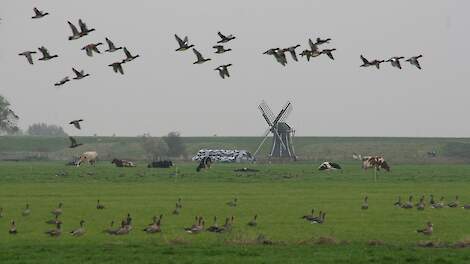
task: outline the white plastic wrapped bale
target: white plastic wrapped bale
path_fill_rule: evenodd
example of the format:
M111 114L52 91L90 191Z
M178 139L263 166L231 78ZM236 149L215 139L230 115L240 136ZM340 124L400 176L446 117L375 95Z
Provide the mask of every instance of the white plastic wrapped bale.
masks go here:
M202 149L198 151L198 153L191 159L194 161L199 161L204 157L209 156L213 161L220 162L249 162L253 161L253 157L250 152L249 152L245 150L223 150L217 149L213 150L211 149Z

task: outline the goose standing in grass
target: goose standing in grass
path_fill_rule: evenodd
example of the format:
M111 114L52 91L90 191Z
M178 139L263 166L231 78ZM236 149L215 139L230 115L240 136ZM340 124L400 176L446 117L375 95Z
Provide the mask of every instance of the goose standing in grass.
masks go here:
M397 200L394 204L395 207L402 207L401 196L398 196Z
M203 217L199 217L197 223L192 225L191 227L183 229L187 232L188 233L194 234L199 233L204 230L204 221Z
M406 209L410 209L413 208L413 204L412 201L413 197L414 196L410 195L408 201L403 204L402 207L402 208Z
M450 202L448 205L448 207L453 208L457 208L459 205L459 196L456 196L454 201Z
M298 44L297 45L286 48L283 50L286 52L288 51L291 55L291 56L294 61L298 61L298 59L296 53L296 48L300 47L302 45Z
M62 221L58 219L59 217L59 215L55 215L54 219L49 220L45 222L47 224L56 225L60 223L61 225L62 223Z
M80 50L85 50L87 56L92 57L94 52L99 54L101 53L99 49L98 50L98 46L103 45L102 41L97 43L91 43L81 48L83 49Z
M69 122L69 124L74 126L75 128L80 130L81 128L80 122L81 122L85 121L83 119L79 119L77 120L73 120Z
M424 198L425 200L424 196L422 196L419 201L416 207L417 207L417 210L421 211L425 209L425 205Z
M146 227L143 231L150 234L152 233L156 233L161 232L161 222L162 216L161 214L159 218L158 218L155 216L154 215L153 222L153 223Z
M62 202L59 202L58 207L56 208L52 211L51 212L53 215L58 216L62 214L63 213L62 206L63 206Z
M129 225L127 224L125 220L121 221L121 226L117 230L110 234L119 235L125 235L129 234L129 233L131 229Z
M231 34L226 36L221 33L222 32L218 32L218 36L222 39L216 42L219 43L225 43L230 41L236 38L236 37Z
M325 220L326 214L325 212L320 212L319 216L317 217L315 217L311 220L309 221L313 224L323 224Z
M235 207L237 206L238 198L234 198L233 200L226 203L229 207Z
M0 207L0 218L3 218L4 216L3 207Z
M334 57L332 53L334 51L336 51L336 48L332 48L334 49L325 49L321 51L322 54L326 54L331 60L334 60Z
M139 55L132 55L125 46L123 49L124 49L124 54L125 52L126 57L123 61L122 59L122 63L126 63L132 61L137 58L141 56Z
M29 64L33 65L34 64L32 56L32 54L36 54L38 52L32 51L27 51L17 54L20 56L25 56L25 57L29 63Z
M29 204L26 204L24 210L22 212L22 216L29 216L31 214L31 210Z
M62 232L61 227L61 223L57 223L56 226L56 228L52 229L49 230L44 233L52 237L56 237L60 236Z
M300 218L307 220L308 221L312 220L315 216L314 213L314 209L312 209L310 214L309 215L305 215Z
M247 225L253 227L257 226L257 220L258 216L259 215L255 214L252 220L247 223Z
M219 228L217 221L217 216L214 216L214 220L213 225L207 228L206 231L211 232L218 232L220 230L220 226Z
M30 18L34 19L38 19L48 15L50 14L47 12L42 11L38 10L35 6L33 9L33 10L35 14L33 17Z
M87 25L84 23L82 19L79 19L78 24L79 22L80 31L81 29L80 35L83 36L87 35L92 32L96 30L94 28L90 29L88 29Z
M227 49L225 49L223 45L216 45L212 47L217 50L214 52L217 54L221 54L232 50L231 48Z
M430 195L430 199L429 203L431 206L435 204L437 202L435 202L433 194Z
M112 234L116 234L114 233L119 229L114 228L114 221L111 221L110 226L102 232L112 235Z
M112 67L112 68L115 73L120 73L122 76L124 73L123 68L122 66L123 62L114 62L114 63L107 65L111 67Z
M203 63L212 60L209 58L204 58L201 53L194 48L192 49L197 58L197 60L192 64L201 64Z
M400 57L397 56L393 57L385 61L386 62L390 62L392 66L397 68L402 69L401 64L399 60L402 59L404 59L404 57Z
M417 68L421 70L422 69L418 60L420 58L424 56L422 55L417 55L419 56L414 56L406 60L408 62L412 65L416 66Z
M84 78L89 76L88 72L86 75L84 72L84 70L79 71L74 68L72 68L72 69L75 74L77 76L72 79L76 80L80 80Z
M428 221L425 227L426 228L420 229L419 230L418 228L417 233L421 233L425 235L432 235L433 231L433 224L429 221Z
M315 44L317 45L328 44L331 40L331 38L322 39L320 38L316 38L316 40Z
M438 209L443 208L444 206L444 198L442 195L439 201L439 202L436 203L431 206L431 208Z
M362 210L367 210L369 208L368 201L368 196L365 196L363 203L361 207Z
M218 71L221 78L224 79L226 78L224 77L230 77L229 70L228 72L228 67L232 66L232 64L228 64L224 65L221 65L214 69Z
M101 202L100 204L100 200L97 200L96 208L97 210L101 210L105 209L105 207Z
M9 230L9 234L16 234L18 233L16 224L14 220L12 220L10 226Z
M86 232L85 227L84 229L84 225L85 221L81 219L79 228L73 230L69 233L73 236L76 237L84 235Z
M195 46L193 44L189 45L189 41L187 36L185 36L183 40L176 34L174 35L176 40L177 40L179 47L174 51L184 51L189 49L193 47Z
M58 82L53 85L55 86L61 86L70 81L70 78L67 76L65 77L61 80Z
M77 140L74 138L70 136L69 137L70 143L71 143L69 147L70 148L75 148L84 144L80 143L77 143Z
M180 213L180 206L179 208L178 204L177 202L175 208L172 213L174 215L179 215Z
M105 39L108 45L108 49L104 51L107 52L114 52L118 50L123 49L123 47L116 47L114 43L108 38L106 37Z
M386 61L382 60L378 60L376 59L372 61L367 60L363 55L360 55L360 57L363 63L360 67L367 67L374 66L378 69L380 69L380 64Z
M41 52L42 56L39 60L44 61L50 60L54 58L58 57L58 55L50 55L49 51L43 46L42 46L37 49Z

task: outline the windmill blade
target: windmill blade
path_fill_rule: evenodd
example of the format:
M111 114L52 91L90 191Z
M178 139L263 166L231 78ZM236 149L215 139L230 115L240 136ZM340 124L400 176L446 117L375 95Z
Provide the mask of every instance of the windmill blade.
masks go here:
M284 143L277 130L273 127L273 129L272 129L275 136L277 136L277 137L279 140L281 144L281 148L282 146L283 150L287 150L287 148Z
M253 157L257 157L256 156L260 150L262 146L268 137L270 132L270 128L268 128L264 134L263 140L261 142L256 150L253 155Z
M289 100L286 105L283 108L274 121L273 122L274 127L284 115L289 107L290 107L291 103Z
M286 110L280 119L279 123L280 122L285 122L285 121L292 111L292 103L291 105L289 101L289 104L286 109Z
M269 123L272 124L274 120L274 115L272 111L269 106L268 106L264 100L263 100L259 106L258 107L261 112L264 113L269 120L268 124Z
M263 117L270 127L274 126L273 125L273 124L271 120L268 116L266 112L260 107L262 106L259 106L259 109L262 114Z

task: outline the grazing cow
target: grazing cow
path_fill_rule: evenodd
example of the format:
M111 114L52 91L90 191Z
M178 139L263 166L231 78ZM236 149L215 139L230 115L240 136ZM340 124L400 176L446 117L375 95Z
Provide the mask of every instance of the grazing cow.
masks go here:
M362 158L362 167L365 171L366 170L369 168L374 168L378 171L381 169L383 169L387 171L388 172L390 171L390 167L389 166L383 157L377 156L368 156Z
M82 162L87 162L91 165L95 165L98 155L96 151L89 151L87 152L83 152L85 153L81 154L79 159L77 163L76 164L77 167L81 165Z
M322 171L327 170L340 170L342 169L340 165L337 163L331 162L325 161L327 162L323 162L318 168L318 170Z
M113 159L111 163L116 165L116 167L136 167L136 166L132 161L119 159Z
M170 160L165 160L161 161L153 161L146 167L151 168L169 168L173 166L173 162Z
M201 169L208 169L210 168L212 163L212 159L208 156L204 157L200 160L200 161L199 165L196 170L197 170L198 173Z

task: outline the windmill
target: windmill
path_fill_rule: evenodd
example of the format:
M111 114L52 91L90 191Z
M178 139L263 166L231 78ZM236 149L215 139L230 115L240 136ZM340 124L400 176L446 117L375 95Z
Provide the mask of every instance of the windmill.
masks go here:
M285 122L292 110L292 103L288 101L276 117L274 115L272 111L265 101L263 100L258 107L263 117L268 124L268 128L264 134L263 139L254 154L255 158L262 146L265 142L271 133L273 134L273 141L270 156L269 154L269 159L274 158L278 158L291 159L296 160L292 138L294 131L289 125Z

